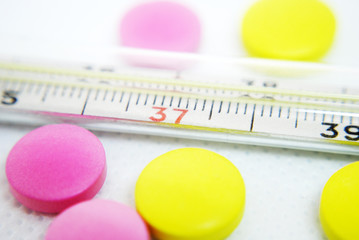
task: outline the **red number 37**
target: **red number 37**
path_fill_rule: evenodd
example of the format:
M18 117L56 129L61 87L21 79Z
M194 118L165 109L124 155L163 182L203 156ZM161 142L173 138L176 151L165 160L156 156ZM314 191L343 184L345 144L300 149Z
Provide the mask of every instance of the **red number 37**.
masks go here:
M155 122L161 122L165 120L167 116L166 115L164 111L168 108L162 107L152 107L153 109L160 110L155 113L157 115L149 117L149 119ZM180 114L175 121L175 124L180 124L180 122L184 116L188 111L187 109L171 109L174 111L181 112Z

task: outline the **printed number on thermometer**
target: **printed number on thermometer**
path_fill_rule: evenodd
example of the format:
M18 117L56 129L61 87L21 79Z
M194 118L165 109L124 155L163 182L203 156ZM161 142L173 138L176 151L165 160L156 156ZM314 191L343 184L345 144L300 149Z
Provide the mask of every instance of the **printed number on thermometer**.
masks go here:
M325 138L333 139L339 136L339 131L338 133L337 127L340 125L336 123L322 122L322 125L328 126L325 133L321 133L321 136ZM346 139L350 141L358 141L359 139L359 126L353 125L348 125L344 127L344 132L346 133L345 138Z
M161 122L165 120L167 116L165 112L167 109L168 108L162 107L151 107L154 109L158 110L155 114L154 116L149 117L149 119L155 122ZM175 121L175 124L180 124L180 122L185 115L188 111L187 109L168 109L170 110L175 111L180 113L180 114Z

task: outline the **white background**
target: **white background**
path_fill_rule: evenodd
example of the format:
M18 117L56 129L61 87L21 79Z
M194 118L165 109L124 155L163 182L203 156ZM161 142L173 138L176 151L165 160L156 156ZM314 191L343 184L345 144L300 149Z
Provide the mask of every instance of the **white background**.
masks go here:
M272 240L300 239L311 240L325 239L321 230L318 215L318 209L321 191L328 178L341 167L359 158L350 156L258 147L241 145L158 137L112 133L95 132L102 142L106 150L108 163L108 176L104 186L97 197L112 199L122 202L134 207L134 199L133 195L136 179L146 164L159 155L176 148L185 147L200 147L215 151L231 160L241 172L246 184L246 207L243 219L239 226L228 239L255 240L261 239ZM64 48L87 47L97 49L104 47L118 47L118 27L122 15L138 1L104 0L100 1L82 0L74 1L16 0L8 1L2 0L0 4L0 55L23 55L53 58L64 55ZM9 188L5 175L5 162L8 153L17 140L34 128L29 126L9 125L0 124L0 239L42 239L53 216L33 212L20 205L9 192ZM203 27L203 36L199 54L204 54L241 57L246 55L238 36L240 19L253 1L249 0L242 1L230 0L216 1L195 0L186 2L200 17ZM358 67L359 63L359 32L356 27L359 22L359 1L326 0L337 16L338 26L335 44L327 56L323 59L324 63Z

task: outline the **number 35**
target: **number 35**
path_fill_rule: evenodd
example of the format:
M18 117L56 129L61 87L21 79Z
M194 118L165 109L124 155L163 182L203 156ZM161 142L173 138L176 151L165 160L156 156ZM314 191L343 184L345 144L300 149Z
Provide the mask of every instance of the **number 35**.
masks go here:
M18 99L17 98L17 94L19 94L15 91L10 90L6 90L2 92L1 103L1 104L8 105L12 105L16 103Z

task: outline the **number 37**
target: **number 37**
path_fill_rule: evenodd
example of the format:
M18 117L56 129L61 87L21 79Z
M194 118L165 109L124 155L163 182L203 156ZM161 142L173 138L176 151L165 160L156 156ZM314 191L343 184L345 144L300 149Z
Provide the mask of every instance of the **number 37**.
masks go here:
M155 114L154 116L149 117L149 119L155 122L161 122L165 120L166 120L167 116L165 112L166 109L167 111L167 108L163 107L151 107L154 109L158 110ZM176 124L180 124L180 123L182 119L188 111L187 109L171 109L174 111L180 112L180 115L176 118L175 123Z
M344 132L346 133L345 138L346 139L350 141L358 141L359 139L359 126L353 125L348 125L344 127ZM322 122L322 125L325 125L329 127L326 129L326 133L321 133L320 135L325 138L336 138L339 134L338 130L335 128L339 125L336 123L334 123Z

